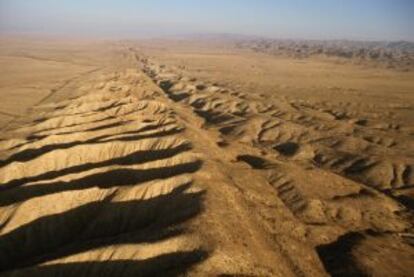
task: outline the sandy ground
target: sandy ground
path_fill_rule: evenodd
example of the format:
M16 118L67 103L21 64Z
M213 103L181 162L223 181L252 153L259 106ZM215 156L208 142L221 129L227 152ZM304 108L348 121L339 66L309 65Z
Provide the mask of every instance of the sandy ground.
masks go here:
M284 276L409 276L414 267L413 215L414 201L414 147L413 143L414 109L414 73L344 63L338 59L298 59L274 57L234 49L223 43L148 41L99 42L35 39L2 38L0 44L0 194L0 276L11 276Z

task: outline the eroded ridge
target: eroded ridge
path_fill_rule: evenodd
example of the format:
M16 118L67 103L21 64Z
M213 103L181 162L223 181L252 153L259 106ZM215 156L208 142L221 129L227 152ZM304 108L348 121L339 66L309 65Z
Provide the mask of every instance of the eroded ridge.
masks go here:
M233 166L226 169L231 176L233 184L241 193L265 231L272 237L276 250L289 260L293 272L298 275L308 275L313 273L305 271L311 267L317 268L316 253L326 272L334 276L381 275L403 275L409 273L414 266L411 258L414 253L412 246L413 222L411 191L414 184L412 142L408 126L401 126L392 122L377 122L373 119L360 120L357 114L348 113L345 107L339 107L326 103L307 103L301 100L289 101L276 95L274 99L264 98L258 93L249 94L212 82L205 82L191 77L191 73L182 68L162 65L156 61L141 58L140 61L145 71L173 102L190 111L203 122L202 128L216 137L216 145L229 156ZM380 248L386 249L387 255L378 253L369 252Z
M324 168L382 191L396 190L414 187L414 177L412 169L414 162L413 144L409 131L409 126L400 126L394 122L377 122L373 120L361 120L343 111L338 107L330 107L335 110L328 110L329 104L311 104L299 100L291 102L277 96L273 99L263 99L256 94L251 95L214 84L203 82L187 76L177 69L169 69L164 66L149 62L145 67L148 74L154 79L173 101L184 103L192 107L194 113L204 119L207 126L217 128L224 138L228 137L253 142L258 146L280 157L310 160L319 167Z
M5 276L171 276L183 274L193 276L375 276L407 276L413 267L412 199L409 194L413 187L411 141L407 127L394 122L378 123L372 118L362 120L342 107L337 107L330 104L288 100L276 95L271 99L212 82L197 80L182 68L166 66L149 59L126 44L120 44L128 66L73 82L70 87L58 92L34 108L31 114L7 128L0 140L0 273Z
M32 122L8 131L1 143L0 182L0 269L3 276L135 276L174 275L185 272L189 268L207 257L207 253L198 241L197 235L191 233L187 222L202 212L204 192L193 183L193 174L201 168L203 162L192 150L192 143L182 135L184 126L178 122L172 109L165 103L154 85L139 71L132 69L119 73L105 74L98 80L91 80L80 89L85 92L58 102L48 102L36 107Z

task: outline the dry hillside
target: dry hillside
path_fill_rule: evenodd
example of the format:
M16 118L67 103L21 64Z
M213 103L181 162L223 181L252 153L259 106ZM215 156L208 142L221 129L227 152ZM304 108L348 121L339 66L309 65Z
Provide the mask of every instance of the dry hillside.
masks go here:
M99 42L4 38L0 42L0 201L0 276L315 276L410 276L414 269L414 143L414 72L364 64L342 63L318 56L301 59L257 53L223 43L150 41Z

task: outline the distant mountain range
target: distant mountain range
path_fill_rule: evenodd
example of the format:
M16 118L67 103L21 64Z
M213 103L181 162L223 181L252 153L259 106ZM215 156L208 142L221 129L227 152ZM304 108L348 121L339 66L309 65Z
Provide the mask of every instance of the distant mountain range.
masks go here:
M248 49L258 52L266 53L274 55L283 55L298 58L305 58L313 56L321 56L336 57L348 59L353 59L357 61L369 61L384 65L390 68L394 68L404 70L410 70L414 68L414 42L402 41L389 42L383 41L360 41L338 40L323 41L321 40L290 40L268 39L250 39L234 41L237 48Z

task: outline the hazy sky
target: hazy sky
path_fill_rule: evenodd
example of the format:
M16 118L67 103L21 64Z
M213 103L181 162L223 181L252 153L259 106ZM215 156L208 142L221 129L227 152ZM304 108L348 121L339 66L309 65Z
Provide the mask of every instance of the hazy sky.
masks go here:
M414 0L249 0L92 0L0 0L0 31L8 33L34 33L131 38L151 35L155 36L164 35L204 33L229 33L286 38L339 39L349 39L414 40Z

